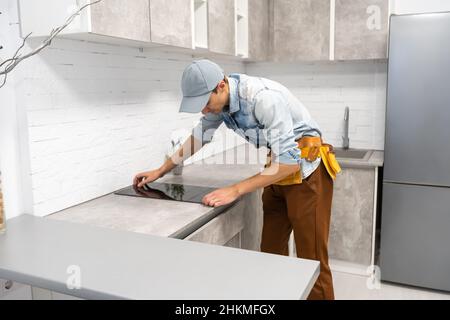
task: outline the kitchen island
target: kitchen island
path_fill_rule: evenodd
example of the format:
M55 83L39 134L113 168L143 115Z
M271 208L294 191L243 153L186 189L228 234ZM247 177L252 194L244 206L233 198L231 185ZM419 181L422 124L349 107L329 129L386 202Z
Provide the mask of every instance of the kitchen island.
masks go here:
M23 215L8 221L7 233L0 235L0 277L37 287L84 299L251 299L306 299L319 274L319 263L315 261L262 253L181 240L142 234L36 217L29 215Z

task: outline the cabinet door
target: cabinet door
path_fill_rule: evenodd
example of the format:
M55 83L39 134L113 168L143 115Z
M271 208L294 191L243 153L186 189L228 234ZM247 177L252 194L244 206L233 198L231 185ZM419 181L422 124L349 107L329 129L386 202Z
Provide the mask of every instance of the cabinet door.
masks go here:
M387 57L387 46L389 5L388 0L336 0L335 27L335 60L342 60L369 59L379 59Z
M184 239L186 240L206 243L210 244L240 247L240 233L244 227L244 219L245 201L241 200L237 200L239 201L230 208L203 226Z
M330 26L330 0L275 0L273 10L274 14L273 21L273 57L275 61L315 60L329 60Z
M93 33L103 35L133 40L149 42L150 36L149 0L135 0L131 1L121 0L105 0L107 1L102 1L90 7L91 13L91 24Z
M253 60L267 60L270 46L269 45L270 37L269 20L270 22L269 11L269 0L249 0L248 4L249 10L248 9L249 35L249 58Z
M150 0L151 42L175 46L189 48L193 48L192 31L192 24L193 20L192 11L192 2L189 0Z
M24 37L30 33L32 33L30 37L48 37L54 27L62 26L75 10L81 6L78 0L47 0L43 1L27 0L18 0L18 10L20 25L21 36ZM83 10L59 35L86 33L91 31L89 27L90 17L88 10ZM0 15L2 22L6 20L4 15Z
M213 52L231 55L235 55L235 0L208 0L208 15L209 19L208 23L209 37L208 35L209 50Z
M373 213L374 205L375 169L343 168L342 172L336 180L334 184L331 221L329 240L329 254L330 258L364 265L370 265L372 253Z

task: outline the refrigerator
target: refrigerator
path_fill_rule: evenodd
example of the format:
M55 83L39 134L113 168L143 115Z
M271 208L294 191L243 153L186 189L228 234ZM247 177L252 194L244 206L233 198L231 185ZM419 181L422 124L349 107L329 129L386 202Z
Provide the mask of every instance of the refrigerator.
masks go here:
M427 288L450 291L450 12L442 13L391 16L390 24L386 120L384 169L382 193L380 260L380 270L381 280Z

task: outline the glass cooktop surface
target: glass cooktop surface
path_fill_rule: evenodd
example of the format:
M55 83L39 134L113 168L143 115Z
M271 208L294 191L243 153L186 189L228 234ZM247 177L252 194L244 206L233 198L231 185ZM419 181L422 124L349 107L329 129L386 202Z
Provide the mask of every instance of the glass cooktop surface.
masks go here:
M140 188L136 186L132 185L114 192L114 194L119 195L139 197L167 200L190 202L195 203L202 203L202 200L205 195L215 190L215 188L178 184L153 182L147 184Z

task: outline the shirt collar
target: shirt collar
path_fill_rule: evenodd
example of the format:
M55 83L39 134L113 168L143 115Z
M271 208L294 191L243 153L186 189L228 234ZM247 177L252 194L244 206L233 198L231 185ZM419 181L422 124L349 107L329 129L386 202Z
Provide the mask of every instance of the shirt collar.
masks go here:
M234 113L240 110L239 99L238 85L239 83L238 79L236 79L232 77L228 77L229 86L230 94L229 113Z

